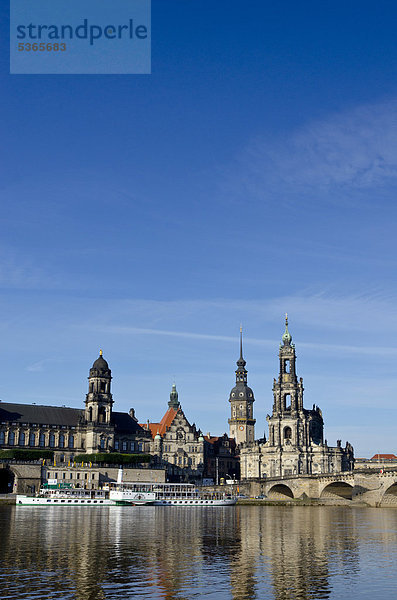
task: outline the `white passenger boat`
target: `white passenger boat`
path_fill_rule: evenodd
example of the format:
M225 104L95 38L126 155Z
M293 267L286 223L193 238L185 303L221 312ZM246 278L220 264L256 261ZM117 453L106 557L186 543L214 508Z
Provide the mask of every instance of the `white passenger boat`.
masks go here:
M165 506L184 506L188 507L207 506L228 506L236 504L237 499L224 493L214 492L200 492L193 484L175 483L119 482L109 484L109 498L119 504Z
M115 506L117 503L109 498L109 492L104 490L88 490L80 488L57 486L51 486L45 485L40 488L39 493L35 496L31 496L18 494L16 497L16 505L41 505L49 506L53 505L62 506Z

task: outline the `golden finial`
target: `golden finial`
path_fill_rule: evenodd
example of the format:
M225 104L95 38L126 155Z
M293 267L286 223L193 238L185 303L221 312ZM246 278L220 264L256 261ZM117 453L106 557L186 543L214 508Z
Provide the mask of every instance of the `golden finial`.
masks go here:
M285 316L286 325L288 325L288 315L286 311Z
M240 333L242 333L242 324L240 324Z
M103 356L103 352L101 348L99 352L100 356Z

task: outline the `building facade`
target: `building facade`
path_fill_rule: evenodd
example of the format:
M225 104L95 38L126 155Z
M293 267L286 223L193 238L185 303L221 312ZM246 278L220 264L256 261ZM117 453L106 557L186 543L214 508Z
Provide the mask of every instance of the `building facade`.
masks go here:
M111 392L111 371L100 350L100 354L89 371L88 390L85 401L85 408L80 409L74 408L19 404L0 402L0 449L12 449L16 448L52 450L56 461L62 463L73 461L75 455L83 453L89 454L99 452L150 453L151 445L151 434L138 424L134 409L130 409L129 413L113 412L113 400Z
M307 474L340 472L352 470L354 466L354 456L352 447L347 441L344 449L339 439L336 447L329 446L323 436L324 424L321 409L313 404L313 409L305 409L303 403L303 379L296 376L296 352L288 326L288 319L286 315L285 330L279 350L279 373L273 384L273 405L272 414L266 417L269 429L268 440L244 441L239 444L241 476L248 479L253 478L274 477Z
M201 481L204 472L205 446L204 437L194 424L190 424L180 404L176 385L173 384L167 411L159 422L149 422L145 425L140 426L147 431L151 438L150 452L156 459L157 464L165 468L167 473L168 481Z

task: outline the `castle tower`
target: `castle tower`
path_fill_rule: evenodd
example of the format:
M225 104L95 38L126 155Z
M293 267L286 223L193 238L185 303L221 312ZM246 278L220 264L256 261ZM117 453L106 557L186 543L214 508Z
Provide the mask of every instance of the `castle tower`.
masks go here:
M246 442L253 442L255 438L255 424L256 420L253 417L253 403L255 400L252 389L247 386L247 377L246 362L243 357L242 334L242 329L240 326L240 356L237 362L236 379L236 386L230 391L229 401L231 405L231 417L228 421L229 425L230 437L236 440L237 445Z
M87 423L93 423L110 424L113 401L111 391L111 371L106 360L103 357L102 349L100 353L89 372L89 387L85 402L86 406L85 411L85 416Z

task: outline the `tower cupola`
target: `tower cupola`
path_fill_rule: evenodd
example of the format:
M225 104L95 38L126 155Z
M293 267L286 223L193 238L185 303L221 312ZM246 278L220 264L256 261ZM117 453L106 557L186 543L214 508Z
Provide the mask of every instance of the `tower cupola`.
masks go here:
M174 408L172 409L177 410L180 406L180 404L178 398L178 394L175 383L173 383L171 392L170 393L170 399L168 403L169 408Z

